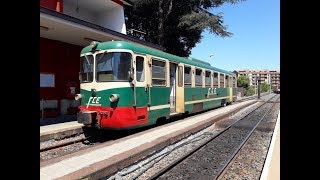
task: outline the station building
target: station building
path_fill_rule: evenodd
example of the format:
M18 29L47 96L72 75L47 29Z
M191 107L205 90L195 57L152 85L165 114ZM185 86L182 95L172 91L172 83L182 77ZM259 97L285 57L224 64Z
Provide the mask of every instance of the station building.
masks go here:
M83 47L87 46L93 41L102 41L122 40L157 49L164 50L163 48L127 35L127 31L125 23L124 10L124 6L132 6L132 2L125 0L40 0L40 118L55 117L62 115L77 113L78 102L74 100L74 95L79 93L79 86L80 52Z

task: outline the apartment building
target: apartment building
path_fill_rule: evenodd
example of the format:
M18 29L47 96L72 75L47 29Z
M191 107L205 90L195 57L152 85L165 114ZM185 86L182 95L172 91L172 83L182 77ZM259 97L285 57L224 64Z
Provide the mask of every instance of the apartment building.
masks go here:
M236 73L239 78L240 75L247 76L248 76L250 81L250 85L257 85L257 81L260 77L261 82L264 82L268 84L272 84L272 86L277 87L281 86L280 85L280 71L278 70L235 70L234 72Z

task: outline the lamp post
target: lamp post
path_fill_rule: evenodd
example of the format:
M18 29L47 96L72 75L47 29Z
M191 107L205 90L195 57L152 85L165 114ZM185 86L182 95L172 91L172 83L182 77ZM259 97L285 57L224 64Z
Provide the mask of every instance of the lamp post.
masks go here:
M208 61L212 61L213 59L213 54L210 54L209 56L210 60Z

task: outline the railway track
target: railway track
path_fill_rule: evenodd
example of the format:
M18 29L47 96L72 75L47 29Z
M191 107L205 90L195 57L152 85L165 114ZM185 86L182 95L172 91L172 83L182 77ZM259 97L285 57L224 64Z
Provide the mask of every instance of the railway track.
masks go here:
M231 130L235 125L240 127L244 125L250 125L246 122L242 121L249 118L248 117L255 111L266 106L271 101L267 101L261 105L242 119L228 126L225 130L221 132L216 136L213 137L207 141L190 153L179 159L154 175L150 179L162 178L166 179L168 177L174 177L178 171L177 169L183 170L186 164L190 165L190 162L198 168L191 173L197 177L199 175L204 177L208 177L211 179L217 179L220 175L224 173L226 168L233 158L243 146L249 138L256 128L261 120L263 120L265 116L269 113L272 108L271 106L266 112L264 112L262 117L253 123L249 122L253 126L250 131L246 130L241 130L242 132L246 132L241 141L236 147L230 148L218 148L220 152L218 153L215 149L216 154L211 154L209 149L213 149L211 147L200 150L207 145L213 147L222 146L222 144L226 145L226 143L231 142L229 137L232 137L232 134L237 131ZM194 164L200 161L193 162L196 159L195 156L202 157L212 157L209 159L214 159L219 162L216 168L210 168L207 166L212 166L212 164L208 162L198 166ZM182 161L189 162L184 164L181 164ZM214 171L207 171L208 169L212 169ZM203 172L207 172L203 174L198 172ZM232 153L227 154L228 151ZM241 132L238 130L239 135ZM225 139L229 139L226 142ZM217 156L223 156L221 158ZM250 119L247 121L251 121ZM237 129L239 128L235 128L233 129ZM172 169L175 168L175 170Z
M48 143L50 142L43 142L43 144L42 146L40 142L40 152L48 151L54 149L70 145L76 143L80 142L84 142L84 141L89 139L91 137L85 137L84 134L81 134L76 136L71 137L61 140L53 142L50 144ZM48 144L50 145L46 145L47 144Z
M275 101L275 106L273 106L272 112L266 115L262 121L258 125L244 145L240 149L238 152L228 164L228 165L221 174L218 179L220 180L233 179L261 179L262 172L267 156L276 125L280 110L280 103L277 101Z
M218 174L215 179L221 180L223 177L227 172L230 168L233 163L235 163L235 157L237 157L240 151L244 149L246 144L250 138L256 130L257 128L260 124L272 110L278 101L279 97L280 96L276 95L276 100L270 103L273 103L272 107L258 120L257 124L256 124L245 138L243 141L236 149L228 159L224 166L223 166Z
M252 121L248 117L254 112L268 105L269 100L261 105L256 109L251 112L246 116L242 119L230 125L217 135L212 137L197 148L192 151L160 171L151 177L149 179L157 179L155 178L165 179L169 177L174 177L178 171L177 169L183 170L187 164L194 167L197 167L197 170L193 169L191 175L197 176L207 177L211 179L217 179L220 175L224 173L226 168L231 161L247 141L258 125L260 121L262 121L267 114L271 111L272 107L268 108L268 109L258 121L250 122L244 122L244 120L248 119L248 121ZM206 145L213 147L225 145L231 141L229 137L233 137L233 133L238 131L231 130L232 128L236 126L240 127L244 125L248 126L249 124L253 126L250 131L244 129L243 132L247 131L243 137L240 143L236 147L230 148L218 148L220 152L218 153L216 149L214 154L210 153L212 148L205 148ZM194 164L200 161L193 161L202 157L212 157L209 159L215 159L216 161L220 161L218 166L215 168L208 168L213 165L209 162L201 164ZM189 161L188 163L181 164L182 161ZM208 169L212 169L214 171L208 171ZM207 172L202 174L198 172ZM228 151L232 153L227 154ZM241 133L239 130L238 132L239 134ZM191 156L193 156L199 157L197 158ZM217 156L223 156L221 158ZM237 127L233 129L238 129ZM190 162L193 164L190 165ZM162 175L167 174L164 176ZM188 176L187 174L184 175ZM175 168L175 170L172 169Z
M81 149L92 147L98 144L123 137L134 133L143 130L143 128L141 129L135 130L121 133L116 135L113 133L105 132L98 135L91 131L89 131L59 140L53 140L45 141L40 143L40 160L43 161L62 156L68 154L72 153ZM236 103L245 101L257 98L255 97L248 97L250 98L243 99L236 102ZM186 117L174 117L172 121L168 122L167 123L173 122L173 121L178 120ZM188 116L193 116L198 114L200 113L196 113ZM151 127L147 127L147 129L149 128L153 128ZM159 125L166 124L164 123L163 123Z
M214 134L206 133L203 134L207 136L212 136L195 148L179 158L170 163L168 163L163 167L156 169L156 164L162 160L166 156L170 153L158 153L160 154L151 156L151 160L147 162L138 163L121 171L114 175L109 177L108 179L121 179L119 178L128 179L189 179L187 178L196 179L216 179L225 172L225 170L229 163L249 138L254 130L270 111L279 98L279 95L276 95L252 110L242 118L231 124L218 133ZM137 173L132 173L142 166L146 167ZM151 176L146 176L148 170L153 171ZM184 146L182 142L177 148ZM134 174L130 175L130 173Z
M236 101L235 103L238 103L243 102L249 100L256 99L257 97L257 95L252 96L246 97ZM261 97L268 95L270 93L264 93L260 95L262 96Z

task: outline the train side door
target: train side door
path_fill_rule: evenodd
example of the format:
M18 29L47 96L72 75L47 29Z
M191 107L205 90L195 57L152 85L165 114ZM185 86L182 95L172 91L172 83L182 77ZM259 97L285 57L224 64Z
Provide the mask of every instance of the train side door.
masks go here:
M145 88L146 86L147 78L146 74L147 68L146 56L142 54L135 54L134 57L133 65L134 73L133 84L134 82L133 89L134 101L135 111L137 119L137 123L140 124L144 124L148 123L148 116L147 107L146 109L149 100L148 99L148 93Z
M170 113L175 113L176 111L176 77L177 77L176 73L177 65L174 63L170 62L170 71L169 75L170 79Z
M184 99L184 64L180 63L181 64L178 64L176 72L176 81L175 85L176 89L176 99L175 103L176 107L176 112L179 113L184 113L185 111L184 106L185 108Z
M147 97L147 93L144 89L146 86L146 80L147 82L146 73L146 65L147 67L146 57L145 55L137 54L134 55L133 67L135 72L134 75L134 102L135 106L140 107L147 106L148 101Z

